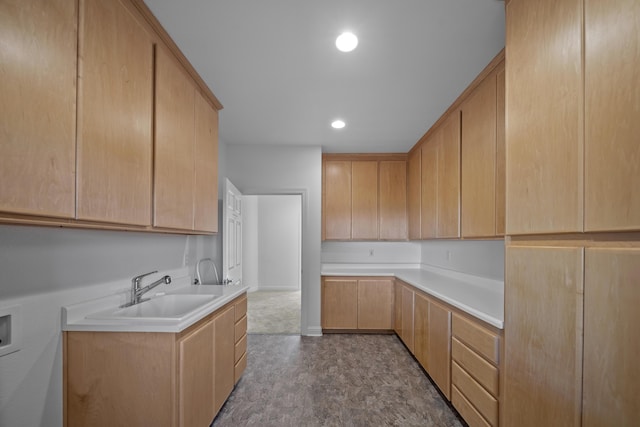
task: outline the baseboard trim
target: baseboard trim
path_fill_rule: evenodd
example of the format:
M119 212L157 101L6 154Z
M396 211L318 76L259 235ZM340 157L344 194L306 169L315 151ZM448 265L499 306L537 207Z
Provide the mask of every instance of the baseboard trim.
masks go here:
M296 291L300 291L300 289L298 288L287 287L279 286L259 286L256 288L254 288L258 291L289 291L293 292Z
M313 336L317 337L322 336L322 328L319 326L315 326L317 327L307 327L306 333L301 334L303 335L308 336Z

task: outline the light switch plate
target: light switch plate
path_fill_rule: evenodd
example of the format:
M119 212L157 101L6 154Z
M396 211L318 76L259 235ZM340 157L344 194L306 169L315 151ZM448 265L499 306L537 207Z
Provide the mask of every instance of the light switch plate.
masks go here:
M0 307L0 357L20 350L22 346L22 329L21 306L17 306L4 307Z

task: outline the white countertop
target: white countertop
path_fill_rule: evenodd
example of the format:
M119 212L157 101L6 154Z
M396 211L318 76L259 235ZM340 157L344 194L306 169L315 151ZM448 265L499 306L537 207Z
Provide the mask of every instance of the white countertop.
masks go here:
M373 264L322 264L321 276L374 276L395 277L418 289L439 299L499 329L504 329L504 282L433 267L423 266L389 264L385 265Z
M182 331L247 291L249 286L235 285L191 285L189 280L181 280L183 282L165 292L150 292L152 298L170 294L213 295L217 297L181 317L166 319L146 319L142 318L133 320L116 318L108 319L99 319L87 318L87 316L110 308L116 308L126 301L126 296L122 292L112 295L76 304L62 308L62 330L67 331L132 332L165 332L176 333Z

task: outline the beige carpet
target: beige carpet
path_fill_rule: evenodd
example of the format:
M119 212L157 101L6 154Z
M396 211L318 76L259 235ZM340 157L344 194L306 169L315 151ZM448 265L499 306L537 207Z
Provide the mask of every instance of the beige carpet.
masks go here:
M300 321L301 291L257 291L248 293L248 321L247 332L250 334L300 334Z

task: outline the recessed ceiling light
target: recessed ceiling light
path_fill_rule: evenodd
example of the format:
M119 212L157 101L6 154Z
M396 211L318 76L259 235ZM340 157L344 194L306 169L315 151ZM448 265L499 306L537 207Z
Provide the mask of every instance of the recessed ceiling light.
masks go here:
M357 36L350 32L345 32L336 38L336 46L340 51L345 52L349 52L355 49L358 44L358 40Z
M331 124L331 126L335 129L340 129L344 128L346 124L345 123L343 120L334 120Z

